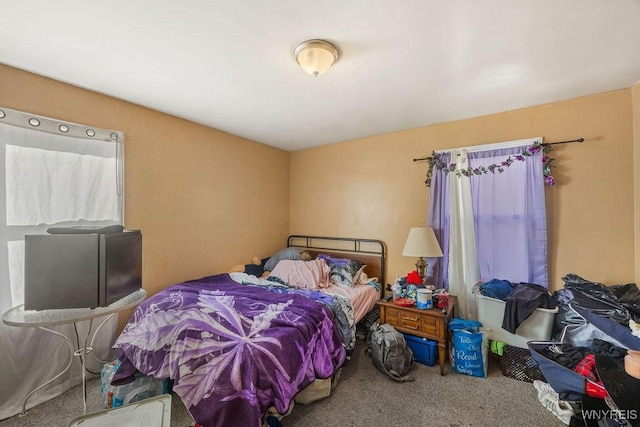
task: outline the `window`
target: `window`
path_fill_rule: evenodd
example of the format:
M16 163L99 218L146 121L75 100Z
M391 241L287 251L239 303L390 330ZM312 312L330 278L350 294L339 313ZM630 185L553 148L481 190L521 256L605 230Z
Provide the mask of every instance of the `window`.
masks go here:
M469 174L458 174L442 169L433 170L428 223L435 231L444 253L443 260L434 260L433 273L436 282L458 296L461 315L466 318L476 318L471 289L476 282L498 278L518 282L536 283L546 287L548 283L546 209L545 205L542 154L540 149L507 167L503 173ZM509 157L520 154L522 150L542 140L538 138L444 152L441 159L443 165L455 164L455 170L465 170L499 164Z
M3 206L0 210L0 313L24 303L24 235L46 233L47 227L54 226L123 224L123 134L50 119L0 107L0 162L2 166L0 177L0 197ZM20 412L23 398L46 379L54 377L68 363L69 351L64 340L46 332L29 328L23 329L0 324L0 364L16 368L6 371L0 389L0 395L13 397L0 400L0 420ZM75 357L75 366L58 380L35 394L28 404L37 404L57 395L78 383L81 371ZM102 329L95 344L96 349L101 349L101 357L109 353L118 318L112 318ZM73 325L51 327L76 342L78 332L82 337L87 331L75 331Z

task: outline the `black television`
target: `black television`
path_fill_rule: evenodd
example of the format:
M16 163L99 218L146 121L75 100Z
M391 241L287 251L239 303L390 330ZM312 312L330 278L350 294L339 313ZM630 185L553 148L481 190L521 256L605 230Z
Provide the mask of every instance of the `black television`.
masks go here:
M93 308L107 306L142 287L142 236L140 230L124 230L120 232L100 233L70 231L68 234L58 230L55 234L38 234L25 236L25 291L24 306L25 310L67 309L72 308Z

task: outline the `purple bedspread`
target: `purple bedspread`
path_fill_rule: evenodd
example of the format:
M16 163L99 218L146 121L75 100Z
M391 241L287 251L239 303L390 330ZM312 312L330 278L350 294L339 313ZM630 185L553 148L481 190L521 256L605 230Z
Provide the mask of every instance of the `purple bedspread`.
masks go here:
M227 273L187 282L164 289L140 304L115 343L121 365L113 380L126 378L137 370L153 377L174 379L174 389L197 422L204 426L260 426L266 410L273 405L281 414L286 412L295 394L311 383L314 378L328 378L345 362L345 351L330 312L323 305L301 295L273 293L258 287L240 285L229 278Z

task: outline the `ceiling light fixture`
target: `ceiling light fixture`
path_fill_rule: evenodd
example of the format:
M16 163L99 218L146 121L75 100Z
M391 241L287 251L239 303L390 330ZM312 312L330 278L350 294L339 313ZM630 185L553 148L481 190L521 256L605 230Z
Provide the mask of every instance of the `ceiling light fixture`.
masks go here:
M324 73L338 60L339 56L337 48L332 44L326 41L317 39L312 39L300 43L294 50L294 55L298 63L304 71L313 76L316 77Z

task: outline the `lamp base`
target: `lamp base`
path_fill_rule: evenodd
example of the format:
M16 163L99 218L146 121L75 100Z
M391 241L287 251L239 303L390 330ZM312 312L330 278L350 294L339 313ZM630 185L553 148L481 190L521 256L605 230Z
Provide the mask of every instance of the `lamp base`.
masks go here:
M424 284L426 265L427 265L424 258L422 257L421 256L415 264L418 274L422 280Z

